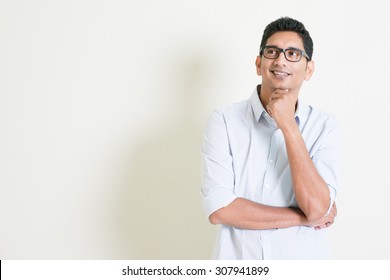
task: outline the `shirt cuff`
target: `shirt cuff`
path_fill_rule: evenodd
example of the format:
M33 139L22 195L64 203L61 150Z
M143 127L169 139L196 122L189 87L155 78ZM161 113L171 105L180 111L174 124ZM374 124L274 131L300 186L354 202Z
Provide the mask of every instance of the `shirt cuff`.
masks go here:
M330 199L330 205L325 215L325 217L329 215L333 205L334 201L334 200L331 196Z

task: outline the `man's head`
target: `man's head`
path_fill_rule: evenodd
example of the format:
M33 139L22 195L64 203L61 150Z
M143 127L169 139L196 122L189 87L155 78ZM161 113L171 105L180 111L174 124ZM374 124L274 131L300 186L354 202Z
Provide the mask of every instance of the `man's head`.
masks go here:
M300 22L294 19L287 17L283 17L274 21L267 25L264 31L261 42L260 47L261 51L266 45L268 40L274 33L284 31L291 31L297 33L302 40L303 46L304 46L304 50L308 56L309 62L312 58L313 52L313 42L308 31L306 29L304 25Z
M313 47L313 43L308 31L305 28L303 24L296 20L285 17L272 22L265 28L261 43L260 53L256 60L257 75L262 76L262 92L263 98L268 98L272 92L278 89L284 89L294 94L297 98L302 84L304 80L309 80L314 70L314 62L312 61Z

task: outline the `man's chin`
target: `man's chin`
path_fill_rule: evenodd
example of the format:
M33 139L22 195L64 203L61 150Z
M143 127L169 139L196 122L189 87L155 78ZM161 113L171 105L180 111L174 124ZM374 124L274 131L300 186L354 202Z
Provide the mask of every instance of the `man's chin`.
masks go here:
M291 89L291 83L285 82L278 82L276 83L272 83L272 86L271 87L275 90L280 90Z

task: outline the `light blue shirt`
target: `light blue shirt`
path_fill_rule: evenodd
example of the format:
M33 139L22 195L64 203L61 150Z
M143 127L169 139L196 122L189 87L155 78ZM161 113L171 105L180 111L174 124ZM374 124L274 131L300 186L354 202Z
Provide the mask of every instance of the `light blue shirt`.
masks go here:
M283 134L277 127L275 122L268 114L262 105L255 89L249 100L233 104L213 112L207 125L201 150L202 160L202 190L204 208L207 216L219 209L226 206L239 196L266 205L286 207L298 207L294 195L287 154ZM312 227L302 226L265 230L249 230L236 228L231 226L221 225L219 231L214 253L214 258L219 259L327 259L331 257L330 246L326 237L326 229L316 230ZM328 185L330 193L330 198L333 202L337 193L341 168L341 131L338 122L330 115L298 102L295 117L311 158L319 173Z

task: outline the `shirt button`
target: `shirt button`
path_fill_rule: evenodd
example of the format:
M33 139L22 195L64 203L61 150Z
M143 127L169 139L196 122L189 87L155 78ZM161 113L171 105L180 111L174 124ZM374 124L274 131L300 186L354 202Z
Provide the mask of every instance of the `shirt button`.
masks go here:
M266 187L268 190L270 187L270 185L267 184Z
M269 163L273 163L274 161L275 160L271 159L270 158Z

